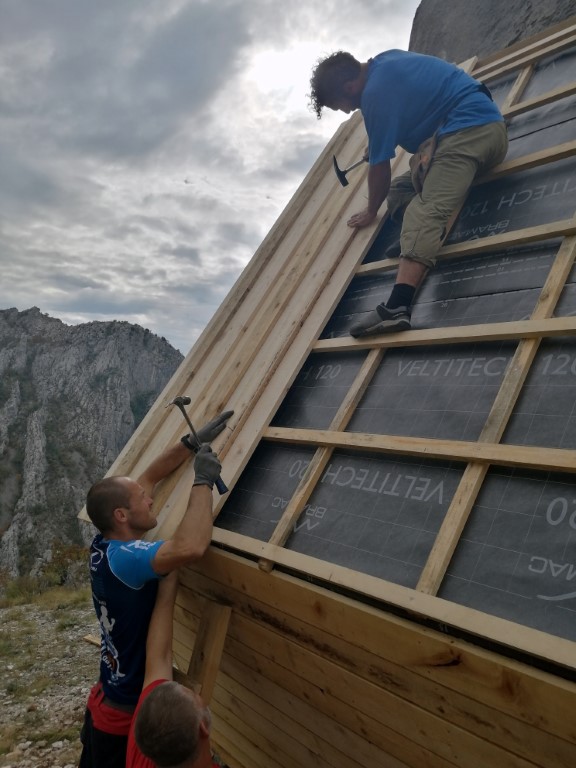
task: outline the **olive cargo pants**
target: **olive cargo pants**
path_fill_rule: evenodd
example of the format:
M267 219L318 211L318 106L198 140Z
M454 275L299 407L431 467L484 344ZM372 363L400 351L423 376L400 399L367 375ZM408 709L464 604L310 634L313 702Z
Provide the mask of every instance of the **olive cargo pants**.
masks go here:
M440 137L434 157L426 176L421 194L416 194L409 172L393 179L388 197L388 209L393 219L396 212L406 206L400 239L401 256L422 263L429 268L434 267L448 221L455 210L462 205L475 178L503 161L508 148L507 130L504 122L493 122L484 125L470 128Z

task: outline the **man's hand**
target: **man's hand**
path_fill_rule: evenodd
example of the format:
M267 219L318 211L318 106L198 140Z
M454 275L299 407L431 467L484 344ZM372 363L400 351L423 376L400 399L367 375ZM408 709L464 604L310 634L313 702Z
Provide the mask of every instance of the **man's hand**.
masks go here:
M368 172L368 204L366 209L353 215L347 222L348 226L355 228L361 228L370 225L377 218L377 212L388 194L390 188L391 176L391 169L389 160L370 166Z
M355 214L349 219L347 223L349 227L356 228L361 228L366 226L372 223L376 218L376 214L371 212L367 208L365 210Z
M200 428L197 432L198 437L201 443L210 443L225 429L227 420L234 414L233 410L223 412Z
M212 489L214 483L221 473L221 464L217 456L207 444L203 444L198 451L195 458L194 465L195 477L193 485L207 485Z

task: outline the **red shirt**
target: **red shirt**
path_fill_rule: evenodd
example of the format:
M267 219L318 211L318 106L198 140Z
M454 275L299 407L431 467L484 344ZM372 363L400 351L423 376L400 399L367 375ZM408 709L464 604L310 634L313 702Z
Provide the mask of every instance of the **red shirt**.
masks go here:
M91 714L93 726L99 730L107 733L122 736L128 735L133 716L133 712L123 711L106 704L101 682L97 682L92 688L88 699L87 706Z
M150 693L159 685L168 681L165 679L158 679L149 684L141 693L134 715L129 734L127 751L126 768L155 768L154 762L149 758L143 755L135 742L134 733L134 726L136 717L143 702ZM214 762L212 768L219 768Z

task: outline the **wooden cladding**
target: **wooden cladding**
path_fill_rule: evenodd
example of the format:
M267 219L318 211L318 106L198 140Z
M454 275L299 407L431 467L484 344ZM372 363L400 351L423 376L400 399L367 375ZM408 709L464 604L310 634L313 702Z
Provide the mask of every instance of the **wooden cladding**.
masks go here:
M367 138L358 113L340 127L169 384L109 472L136 476L158 452L182 436L181 414L163 407L177 395L189 395L194 424L228 407L236 413L214 445L223 461L222 475L232 492L214 499L218 513L211 551L197 567L183 570L175 618L175 660L180 670L206 686L214 716L213 744L231 768L388 766L392 768L508 766L516 768L572 768L576 760L576 733L572 714L576 705L576 336L576 141L576 19L465 68L488 84L508 121L511 151L504 162L473 186L418 297L410 332L357 340L347 333L353 318L387 297L398 261L384 254L399 232L384 207L377 227L355 231L345 225L350 215L365 206L365 168L352 171L343 189L333 173L332 154L344 168L363 156ZM163 484L155 501L160 520L154 538L170 536L184 511L193 478L191 462ZM394 176L408 169L408 157L399 150L393 164Z

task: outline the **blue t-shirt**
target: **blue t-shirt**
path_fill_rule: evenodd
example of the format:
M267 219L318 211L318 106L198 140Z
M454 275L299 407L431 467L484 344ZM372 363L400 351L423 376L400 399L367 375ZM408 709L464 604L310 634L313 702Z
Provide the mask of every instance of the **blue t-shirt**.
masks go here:
M366 83L361 96L361 109L369 139L369 163L373 165L391 159L398 145L412 153L439 128L438 136L475 126L503 120L499 109L482 88L482 84L456 66L435 57L398 50L391 50L380 54L370 60Z
M162 541L150 542L139 540L124 541L107 540L100 534L94 538L90 548L90 572L93 600L101 631L101 652L100 677L105 695L119 704L136 704L141 693L144 676L147 632L150 619L156 598L159 576L154 571L151 563Z

